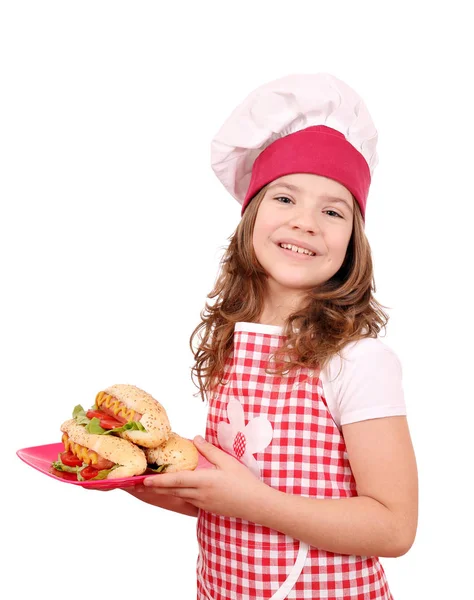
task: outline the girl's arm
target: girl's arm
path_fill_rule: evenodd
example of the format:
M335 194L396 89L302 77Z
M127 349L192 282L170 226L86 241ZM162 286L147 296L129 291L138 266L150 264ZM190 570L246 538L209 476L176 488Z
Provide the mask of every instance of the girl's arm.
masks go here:
M153 488L141 486L135 486L128 488L123 488L123 490L142 501L164 509L183 514L188 516L197 517L199 509L183 499L170 495L158 495Z
M413 544L416 534L418 515L418 483L416 461L405 416L396 416L369 420L350 424L342 427L351 467L357 484L358 497L335 499L315 499L287 494L269 487L260 502L253 502L245 518L282 532L326 551L344 554L395 557L405 554Z
M412 545L416 534L418 513L418 488L416 463L406 417L394 416L368 420L343 426L343 433L350 462L357 486L358 496L339 499L316 499L285 493L268 486L235 458L209 443L195 438L195 443L200 453L213 464L215 468L156 475L143 480L145 487L151 487L159 495L178 497L205 511L226 516L236 517L274 529L322 550L341 554L394 557L404 555Z

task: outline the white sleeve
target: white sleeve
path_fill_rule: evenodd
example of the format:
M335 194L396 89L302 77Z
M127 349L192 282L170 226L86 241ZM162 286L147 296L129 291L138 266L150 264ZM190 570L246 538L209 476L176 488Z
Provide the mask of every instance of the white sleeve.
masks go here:
M335 356L321 373L323 388L328 407L336 424L339 428L343 425L364 420L399 415L406 415L406 408L402 383L402 370L400 362L394 351L377 338L365 338L349 344L342 350L341 357Z

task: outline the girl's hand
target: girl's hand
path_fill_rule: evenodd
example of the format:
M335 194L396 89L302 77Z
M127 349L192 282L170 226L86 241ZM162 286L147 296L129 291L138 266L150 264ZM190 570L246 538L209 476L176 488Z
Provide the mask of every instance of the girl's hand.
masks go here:
M199 509L182 499L175 496L161 494L151 487L146 487L142 485L137 485L132 487L120 488L140 500L147 503L164 509L169 510L190 516L197 517Z
M144 486L158 494L169 495L187 501L196 507L215 514L252 520L251 515L256 505L265 501L269 491L272 489L255 476L250 470L235 458L197 436L194 440L197 449L215 467L190 471L182 471L174 473L165 473L150 477L144 480Z

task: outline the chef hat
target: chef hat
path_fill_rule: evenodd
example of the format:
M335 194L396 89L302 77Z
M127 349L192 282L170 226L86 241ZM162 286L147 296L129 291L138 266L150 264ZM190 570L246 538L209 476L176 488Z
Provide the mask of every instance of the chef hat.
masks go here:
M253 91L232 113L215 136L211 144L211 167L223 185L242 206L242 215L253 196L263 187L277 178L294 173L313 173L333 179L345 186L355 197L365 219L365 210L372 174L378 162L376 148L378 135L369 113L361 97L344 82L327 73L289 75L266 84Z

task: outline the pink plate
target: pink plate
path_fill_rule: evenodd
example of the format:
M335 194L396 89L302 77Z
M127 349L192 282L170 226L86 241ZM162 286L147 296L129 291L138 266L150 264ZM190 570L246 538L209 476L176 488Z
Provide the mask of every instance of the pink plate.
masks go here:
M91 489L109 490L133 486L141 482L152 474L140 475L132 477L113 479L78 481L73 479L65 479L54 474L51 467L52 463L57 460L58 454L64 451L64 446L62 442L58 443L44 445L20 449L17 452L18 457L30 466L44 474L49 476L58 481L72 484ZM209 468L212 464L200 454L197 469L205 468Z

